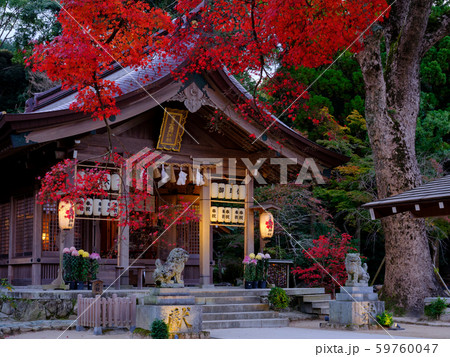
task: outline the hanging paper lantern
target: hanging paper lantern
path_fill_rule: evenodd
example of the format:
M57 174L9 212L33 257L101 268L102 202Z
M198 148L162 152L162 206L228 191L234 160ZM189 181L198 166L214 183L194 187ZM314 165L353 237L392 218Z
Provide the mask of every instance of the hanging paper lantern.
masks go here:
M73 229L75 217L74 206L72 202L69 202L62 200L59 203L58 211L59 225L60 229L65 230Z
M85 204L84 199L80 198L75 205L76 216L77 215L83 215L84 213L84 206Z
M232 208L232 214L231 212L232 217L231 219L232 223L239 223L239 209L237 208Z
M226 223L230 223L232 218L232 209L229 207L225 207L224 213L225 217L224 220Z
M109 215L110 205L110 201L108 199L104 199L102 200L101 201L101 215L103 216L107 216Z
M218 185L218 198L220 199L224 199L225 197L225 191L226 187L225 184L222 183Z
M239 200L245 200L246 196L246 186L244 185L240 185L239 190Z
M110 202L109 209L109 213L111 217L117 217L118 215L118 211L119 207L118 202L117 200L111 200Z
M245 210L244 208L240 208L239 210L238 208L239 217L238 222L242 224L245 223Z
M223 207L218 207L218 222L224 222L225 220L225 208Z
M217 222L218 220L218 207L214 206L211 206L210 214L210 218L211 222Z
M114 191L119 191L120 185L120 178L119 174L115 174L111 175L111 190Z
M236 185L236 184L232 186L232 199L234 200L238 200L239 198L239 185Z
M85 200L84 207L84 214L87 216L91 216L93 213L93 199L89 198Z
M84 170L80 170L82 171L78 171L77 176L77 187L82 187L84 183L84 178L86 174Z
M105 179L102 183L102 187L105 191L109 191L111 187L111 176L109 173L105 175Z
M230 200L232 199L232 193L233 189L231 184L226 184L225 187L225 199Z
M218 194L219 190L218 183L212 183L211 186L211 198L218 198Z
M273 216L270 212L265 212L260 215L260 233L262 238L270 238L273 236L274 232L274 221Z
M93 202L93 215L96 216L100 216L101 214L101 210L102 200L100 199L94 199Z

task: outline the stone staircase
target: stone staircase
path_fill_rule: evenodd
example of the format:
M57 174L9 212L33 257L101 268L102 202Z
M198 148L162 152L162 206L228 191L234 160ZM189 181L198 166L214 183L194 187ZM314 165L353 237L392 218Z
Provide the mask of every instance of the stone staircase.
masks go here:
M305 295L301 296L302 301L300 307L301 305L301 311L305 313L312 314L316 314L321 318L329 314L329 305L331 298L331 294L312 294L310 295Z
M195 298L196 304L202 305L203 317L203 330L234 328L250 328L273 327L284 327L288 326L289 320L286 318L280 318L277 312L269 311L269 304L261 302L261 296L268 294L269 289L257 289L253 290L235 289L218 290L218 289L205 290L191 291Z

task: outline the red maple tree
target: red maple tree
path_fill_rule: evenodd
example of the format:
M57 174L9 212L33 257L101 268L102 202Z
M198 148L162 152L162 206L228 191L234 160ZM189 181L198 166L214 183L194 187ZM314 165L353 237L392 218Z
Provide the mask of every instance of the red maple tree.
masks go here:
M348 234L344 233L340 236L332 235L326 236L324 235L313 241L313 247L303 251L305 257L312 265L307 268L297 267L292 269L291 273L311 287L323 287L331 289L333 297L336 288L344 284L347 279L345 264L345 256L350 251L357 251L351 245L352 237Z
M163 59L169 56L182 56L190 61L177 76L182 80L187 73L203 72L227 67L233 74L249 71L259 75L254 94L260 89L266 94L236 105L236 109L249 119L272 122L273 118L267 113L279 107L284 109L283 113L292 118L295 111L301 104L299 99L307 96L304 86L293 81L288 73L270 74L270 68L279 64L287 68L302 66L314 67L330 63L337 52L351 46L350 51L357 51L362 47L358 39L374 21L382 21L387 12L388 6L385 0L366 1L362 0L278 0L268 1L244 0L218 0L212 1L190 0L179 0L176 9L179 15L173 22L168 14L139 0L62 0L58 19L62 26L62 34L49 43L37 45L28 63L36 70L45 71L52 80L61 82L63 88L77 88L78 93L72 109L89 113L95 118L103 120L120 113L114 98L122 92L115 83L102 78L114 63L124 67L152 66L152 57L155 53ZM270 104L265 98L275 92L283 93L277 103ZM263 81L265 75L272 79ZM165 65L158 61L158 66Z

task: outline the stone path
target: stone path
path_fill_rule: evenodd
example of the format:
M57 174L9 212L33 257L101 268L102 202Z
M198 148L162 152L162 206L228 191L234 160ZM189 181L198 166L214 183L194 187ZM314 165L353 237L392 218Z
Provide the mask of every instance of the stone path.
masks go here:
M35 332L45 330L66 330L70 325L72 329L76 327L75 320L41 320L21 322L8 320L6 321L0 321L0 338L19 333ZM71 326L72 322L74 324Z

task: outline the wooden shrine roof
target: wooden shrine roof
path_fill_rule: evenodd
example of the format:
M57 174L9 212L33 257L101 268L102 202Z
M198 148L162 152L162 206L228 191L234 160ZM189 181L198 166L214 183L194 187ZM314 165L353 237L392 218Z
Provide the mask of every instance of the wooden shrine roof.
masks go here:
M393 196L365 204L362 207L370 210L372 220L373 219L381 218L395 214L410 211L415 217L420 217L443 216L450 215L450 174L441 178L422 185L415 188Z

